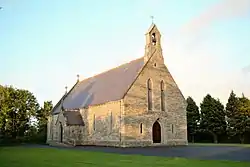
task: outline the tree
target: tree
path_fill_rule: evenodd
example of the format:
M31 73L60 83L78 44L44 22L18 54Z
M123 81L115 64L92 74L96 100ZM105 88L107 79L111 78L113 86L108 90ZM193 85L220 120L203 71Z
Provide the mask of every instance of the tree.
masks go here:
M25 132L30 126L31 122L31 118L35 116L35 114L39 108L39 105L36 98L32 93L27 90L19 89L16 90L16 95L17 99L14 100L16 108L17 115L16 116L16 122L18 129L18 136L19 136L23 137Z
M1 133L5 134L3 135L5 136L10 135L11 131L11 127L9 122L11 117L11 110L12 108L10 107L11 101L10 93L13 91L14 91L12 87L5 87L1 86L1 95L0 112L0 121Z
M245 135L250 132L250 100L243 95L240 99L239 97L239 112L237 118L237 123L235 127L236 128L240 138L241 143L244 143Z
M241 108L239 108L242 114L246 116L247 117L249 117L250 115L250 100L244 96L244 93L240 99L239 97L240 107Z
M0 85L0 106L3 101L4 99L4 87Z
M38 110L36 115L38 120L38 124L40 127L44 125L48 125L47 124L48 117L50 113L52 110L53 106L52 101L45 101L43 107L42 107Z
M209 133L213 136L214 143L218 143L218 135L222 134L226 129L225 113L223 104L217 99L217 100L210 96L212 95L209 94L205 96L202 102L200 107L201 109L201 121L200 126L202 131Z
M53 106L52 101L45 101L43 107L42 107L37 111L36 115L38 122L38 132L42 139L42 140L46 140L47 130L47 123L49 114L52 110Z
M228 133L231 137L232 136L238 135L239 131L238 133L238 128L235 128L239 121L238 118L239 120L239 108L240 102L239 104L239 99L233 91L231 91L228 101L226 105L226 112L228 127Z
M3 101L0 106L1 112L0 120L1 118L1 125L5 132L7 134L12 136L12 138L23 137L26 130L29 128L30 124L30 118L35 115L36 111L39 109L39 105L35 97L32 93L27 90L19 89L14 88L10 86L11 87L4 87L4 101Z
M4 103L6 99L6 92L3 86L0 85L0 135L4 134L6 121L5 118L5 114L4 110L6 110L6 106L5 108Z
M233 136L238 136L242 144L243 142L244 144L245 135L250 132L250 100L243 96L240 98L236 97L236 96L233 91L230 94L226 108L228 120L228 130L230 135Z
M194 100L189 96L186 101L187 101L187 123L188 135L192 136L191 137L192 142L194 143L194 139L196 132L197 134L198 128L198 123L200 120L199 108L196 104Z

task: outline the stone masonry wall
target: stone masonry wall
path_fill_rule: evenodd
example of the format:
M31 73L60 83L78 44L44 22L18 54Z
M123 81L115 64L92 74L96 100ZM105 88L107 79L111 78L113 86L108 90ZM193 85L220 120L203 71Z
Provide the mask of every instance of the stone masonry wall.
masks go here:
M50 143L52 141L57 141L58 139L58 131L55 124L58 117L58 113L57 115L51 115L49 121L48 120L47 135L47 143Z
M164 64L164 60L162 56L161 50L157 50L151 58L148 63L143 70L128 92L124 99L124 114L125 134L123 138L123 146L133 146L137 145L145 146L154 145L152 139L152 127L154 123L157 119L161 126L161 145L187 145L186 126L186 105L185 100L177 86L168 70ZM153 106L152 111L148 111L147 102L147 80L150 78L152 82L153 102ZM163 79L165 86L165 102L166 110L161 112L161 106L160 102L161 92L160 84ZM142 124L143 129L141 134L140 128L140 124Z
M52 142L60 142L60 137L61 133L60 126L59 122L62 122L63 126L63 143L65 143L73 145L80 145L82 142L84 135L84 130L85 132L84 126L67 126L65 123L65 119L61 112L59 114L51 116L49 120L48 127L48 131L47 142L48 144ZM56 120L59 119L58 121Z
M84 122L85 124L84 129L85 129L83 138L82 143L82 145L96 145L115 146L119 146L120 144L120 116L121 106L121 102L120 100L118 101L110 102L100 105L92 106L87 109L81 111L82 114L84 118Z
M79 126L75 125L77 126L65 126L64 129L64 143L70 144L73 145L81 145L81 144L84 139L84 133L85 129L84 126Z
M89 108L80 110L85 126L66 126L65 122L65 118L61 112L59 114L51 116L49 120L48 126L48 130L47 143L56 142L60 142L60 131L59 122L63 122L63 143L66 143L74 145L95 145L116 146L120 146L120 113L122 106L121 100L117 101L111 102L104 104L98 105L89 107Z
M58 137L59 134L58 129L55 124L57 120L59 114L54 114L56 115L50 115L48 120L47 133L47 143L50 143L51 141L55 141L59 140ZM59 113L61 108L61 105L59 105L54 112Z

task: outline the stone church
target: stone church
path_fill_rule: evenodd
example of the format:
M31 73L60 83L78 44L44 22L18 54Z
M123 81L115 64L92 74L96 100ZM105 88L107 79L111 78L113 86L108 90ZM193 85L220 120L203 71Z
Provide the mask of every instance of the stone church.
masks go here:
M185 99L170 73L164 62L164 58L162 54L161 39L161 35L156 25L152 24L146 34L146 43L144 56L89 78L77 82L59 101L53 109L49 117L47 135L47 144L60 143L75 145L97 145L123 147L148 146L181 145L187 145L186 103Z

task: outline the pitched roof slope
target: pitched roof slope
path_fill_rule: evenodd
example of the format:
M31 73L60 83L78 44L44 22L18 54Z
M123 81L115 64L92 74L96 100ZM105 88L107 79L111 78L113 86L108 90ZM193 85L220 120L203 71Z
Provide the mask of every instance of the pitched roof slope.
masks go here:
M124 64L105 72L89 78L79 82L74 87L65 98L63 101L63 107L66 109L76 109L93 105L102 104L111 101L122 99L124 95L127 91L136 78L138 73L142 68L144 64L144 60L143 57L132 61L128 63Z

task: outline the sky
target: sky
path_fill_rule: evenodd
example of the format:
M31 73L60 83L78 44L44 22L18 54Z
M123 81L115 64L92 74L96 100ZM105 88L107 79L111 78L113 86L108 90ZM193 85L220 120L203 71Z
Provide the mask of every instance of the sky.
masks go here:
M27 89L33 93L41 104L46 100L52 100L53 104L56 104L65 91L65 86L70 88L76 83L78 73L81 80L140 57L144 56L145 34L152 21L150 16L154 16L154 21L162 35L162 46L165 63L185 97L192 96L198 105L207 93L220 100L225 104L232 89L239 96L244 95L250 97L250 0L117 0L107 0L103 1L97 0L77 0L73 1L61 0L45 0L41 1L29 0L0 0L0 6L4 8L0 9L0 85L12 85L18 88Z

